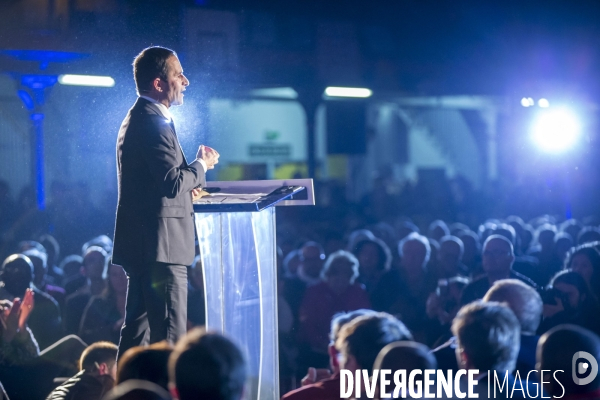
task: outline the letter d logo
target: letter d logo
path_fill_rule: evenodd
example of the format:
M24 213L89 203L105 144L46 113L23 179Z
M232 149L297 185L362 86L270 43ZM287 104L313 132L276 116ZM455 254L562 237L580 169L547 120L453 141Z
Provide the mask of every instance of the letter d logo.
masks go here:
M598 373L598 364L596 359L592 355L584 351L580 351L575 353L572 359L572 377L574 381L577 385L586 385L592 382L596 377ZM589 374L586 378L578 378L578 374L583 374L590 369L591 366L591 370ZM577 361L581 358L585 359L588 363L580 363L577 366Z

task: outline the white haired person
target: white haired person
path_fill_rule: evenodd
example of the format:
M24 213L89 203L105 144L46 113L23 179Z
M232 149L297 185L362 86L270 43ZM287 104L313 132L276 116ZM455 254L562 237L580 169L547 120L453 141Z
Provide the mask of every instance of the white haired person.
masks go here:
M346 312L370 307L368 296L364 286L356 282L358 275L359 262L352 254L343 250L330 254L321 273L322 282L308 288L306 292L299 311L300 329L300 340L305 360L308 366L319 367L326 367L329 363L328 351L330 324L334 315L340 312Z

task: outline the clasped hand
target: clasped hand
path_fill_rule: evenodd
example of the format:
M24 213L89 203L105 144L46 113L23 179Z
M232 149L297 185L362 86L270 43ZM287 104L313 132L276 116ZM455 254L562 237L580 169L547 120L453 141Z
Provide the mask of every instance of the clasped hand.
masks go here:
M215 150L210 147L203 145L201 145L198 150L196 157L197 159L201 159L205 162L207 167L209 170L214 168L216 163L217 165L220 154Z

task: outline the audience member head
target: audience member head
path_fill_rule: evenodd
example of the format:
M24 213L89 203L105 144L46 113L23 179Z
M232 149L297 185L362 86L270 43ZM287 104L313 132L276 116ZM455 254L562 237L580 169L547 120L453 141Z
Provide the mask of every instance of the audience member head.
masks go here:
M438 253L438 266L444 277L451 277L459 274L460 270L460 265L464 251L464 246L462 240L455 236L443 236L440 241L440 249Z
M398 251L401 258L401 266L408 272L421 272L425 269L430 257L431 251L429 240L425 237L417 233L412 233L399 242Z
M574 243L573 244L573 239L568 233L564 232L560 232L555 235L554 240L554 252L557 259L562 263L565 261L565 257L569 250L573 247Z
M460 367L465 369L494 370L504 373L515 369L516 361L520 346L520 324L513 312L508 307L496 302L473 302L461 308L452 324L452 331L457 340L456 356Z
M300 250L291 250L283 260L283 266L285 275L288 277L296 276L298 269L301 264L300 254Z
M498 223L493 230L493 234L503 236L505 237L515 246L517 239L517 235L515 230L510 224L502 223Z
M4 284L5 289L13 296L22 298L26 290L30 287L33 280L33 265L30 259L26 256L22 254L13 254L5 259L0 270L0 279Z
M583 360L579 358L574 360L575 353L584 352L588 353L596 360L600 360L600 339L597 335L586 329L575 325L558 325L542 335L538 343L536 356L537 362L536 369L544 372L550 376L541 377L540 381L544 382L544 387L550 397L558 398L563 396L580 395L591 393L600 389L600 374L596 374L595 378L586 384L576 384L573 377L584 378L580 373L579 368ZM557 374L559 383L551 376L557 369L565 372Z
M187 333L177 344L169 360L169 383L173 396L180 400L206 399L223 400L240 400L243 394L246 377L246 365L241 351L232 341L217 333L210 333L201 328L195 328Z
M47 257L46 253L41 252L34 248L24 251L22 254L28 257L32 263L34 270L33 282L36 286L41 287L45 279L47 272Z
M354 282L359 275L359 262L353 254L344 250L339 250L328 257L321 274L322 279L326 282L332 291L337 294L343 294Z
M43 253L46 253L46 250L44 246L39 242L31 240L26 240L28 241L22 241L18 243L17 248L18 253L22 253L28 250L33 249L37 250Z
M106 272L108 259L108 255L106 251L101 247L97 246L89 246L84 254L82 266L84 275L91 280L100 280L104 279Z
M362 241L367 240L374 240L376 237L370 230L366 229L359 229L351 232L348 238L348 244L347 249L353 252L357 244Z
M508 278L515 258L512 244L506 237L498 235L490 235L483 244L482 260L483 268L488 277L495 279L501 279Z
M85 243L82 247L82 254L86 254L89 248L95 246L100 247L108 254L112 253L113 246L113 242L107 235L101 235L96 237Z
M108 393L103 398L103 400L171 400L170 393L160 386L152 382L145 380L130 379L116 386Z
M401 370L406 370L408 376L412 370L433 370L437 369L437 362L435 357L431 352L429 348L423 344L412 341L403 341L399 342L394 342L387 345L380 351L374 363L373 370L382 370L386 369L394 371Z
M468 230L470 231L464 231L458 236L463 243L463 248L464 248L462 261L471 268L473 268L476 261L479 257L481 253L481 248L480 244L479 237L475 232Z
M311 241L304 244L300 250L300 259L301 263L300 268L303 274L312 279L319 278L325 261L325 255L323 247L315 242Z
M600 254L595 247L598 243L593 242L591 243L582 245L572 248L567 254L565 260L565 268L570 269L583 277L593 291L600 294Z
M336 342L336 348L339 352L341 356L340 363L340 368L352 370L365 369L371 374L375 360L381 349L390 343L403 340L412 340L412 335L403 323L391 315L386 313L372 313L357 318L342 327Z
M115 296L125 296L127 292L128 282L127 276L125 272L121 266L111 263L108 267L106 293L106 297L115 299Z
M118 347L114 344L110 342L96 342L86 348L81 355L79 364L80 370L84 370L88 373L93 375L100 376L107 375L112 377L112 379L116 379L117 366L116 362Z
M419 229L413 222L405 220L400 220L395 224L396 236L399 240L403 239L407 236L412 233L419 233L420 231Z
M119 360L116 380L116 384L122 383L128 380L135 379L153 382L157 384L168 391L169 374L168 376L168 364L169 358L174 348L167 341L152 344L148 347L138 346L134 347L126 351Z
M429 225L428 232L428 237L429 237L437 241L439 241L442 237L450 235L450 231L446 223L442 220L435 220Z
M191 285L195 290L200 290L204 291L204 282L202 265L202 261L200 255L197 255L194 260L188 272L188 278Z
M45 248L48 259L47 261L49 266L55 266L59 260L60 252L60 247L58 242L52 235L48 234L43 234L39 239L40 244Z
M463 232L470 230L470 229L467 225L462 223L456 222L457 223L453 223L449 226L450 234L450 235L457 236Z
M80 273L83 262L83 257L73 254L75 255L70 255L64 258L60 263L59 267L63 272L63 277L68 278L77 275Z
M579 233L577 237L577 244L581 245L587 243L600 241L600 229L595 227L588 226L583 228Z
M554 243L554 238L556 234L556 227L549 223L545 223L536 229L534 237L534 241L541 246L542 251L547 252L552 250Z
M482 300L485 302L494 302L503 303L511 309L519 321L521 328L521 334L526 335L535 335L541 321L543 308L543 303L541 297L536 290L521 281L514 279L497 280L488 291Z
M374 313L374 311L365 309L360 309L355 311L339 313L333 316L331 323L329 338L330 338L330 343L328 347L328 351L330 359L330 365L334 373L339 371L338 351L335 346L337 340L342 327L359 317Z
M578 221L574 219L569 219L565 221L559 226L560 231L566 233L574 240L576 240L579 234L583 227L583 225Z
M392 258L389 248L382 240L375 238L373 239L366 239L357 243L353 250L353 253L356 257L359 263L360 275L368 279L378 275L380 273L390 269Z
M587 306L596 302L595 298L591 293L588 285L583 277L574 271L564 270L557 273L552 279L549 286L554 289L555 292L559 292L563 308L570 312L575 312L580 311Z

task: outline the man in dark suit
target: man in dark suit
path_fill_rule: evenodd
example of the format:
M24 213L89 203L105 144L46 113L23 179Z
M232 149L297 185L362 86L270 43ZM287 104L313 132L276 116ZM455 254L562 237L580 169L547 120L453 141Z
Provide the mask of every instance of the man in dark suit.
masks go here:
M174 342L185 333L187 315L187 266L194 261L194 225L192 201L200 192L199 188L205 185L205 173L217 163L219 154L208 146L200 146L194 161L188 164L180 146L169 107L183 104L184 91L189 84L176 55L172 50L160 47L149 47L141 52L133 62L134 76L139 97L124 119L119 132L116 149L119 193L114 242L113 263L123 266L129 278L125 319L121 332L119 356L131 347L166 340Z

